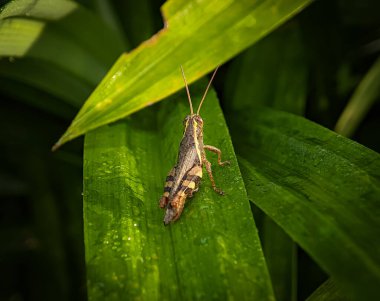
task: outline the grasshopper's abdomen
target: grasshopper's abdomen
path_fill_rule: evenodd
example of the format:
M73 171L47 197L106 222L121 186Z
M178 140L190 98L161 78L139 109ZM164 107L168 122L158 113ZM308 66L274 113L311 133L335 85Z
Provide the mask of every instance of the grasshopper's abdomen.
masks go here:
M166 212L164 220L164 224L166 225L177 220L180 216L183 210L187 197L191 197L193 193L197 191L202 177L202 166L196 165L185 173L185 174L179 182L178 188L173 191L174 187L175 179L175 169L174 167L168 176L165 184L164 193L160 201L160 208L166 208Z

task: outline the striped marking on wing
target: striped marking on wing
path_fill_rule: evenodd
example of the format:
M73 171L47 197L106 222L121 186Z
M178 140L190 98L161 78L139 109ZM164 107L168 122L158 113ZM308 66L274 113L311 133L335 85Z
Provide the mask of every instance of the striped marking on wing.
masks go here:
M173 168L170 172L166 178L164 189L163 197L168 197L172 188L174 182L175 168Z
M182 196L191 194L197 187L202 177L202 167L200 166L195 166L185 175L178 192L178 194Z

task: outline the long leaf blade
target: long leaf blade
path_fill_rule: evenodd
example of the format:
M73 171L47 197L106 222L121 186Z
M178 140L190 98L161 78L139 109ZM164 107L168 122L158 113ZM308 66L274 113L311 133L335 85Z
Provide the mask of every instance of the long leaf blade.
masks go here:
M240 161L248 193L253 202L271 217L327 271L337 283L358 300L374 300L379 296L378 285L380 278L380 223L378 217L380 213L379 201L380 197L380 158L378 154L368 149L302 118L272 110L255 108L254 112L246 111L236 124L235 130L245 134L245 140L235 141L242 159Z
M183 65L190 83L197 79L238 53L262 37L289 18L311 1L305 0L286 0L238 1L216 0L199 2L193 1L177 1L169 1L163 8L166 26L163 30L129 54L122 55L84 105L66 132L57 143L56 147L99 126L115 121L164 98L183 87L183 81L178 75L178 66Z
M61 68L71 75L94 86L98 83L107 71L109 67L125 48L122 38L108 27L95 15L72 1L56 0L53 6L50 0L21 0L10 2L0 12L0 56L23 57L35 59L42 64L46 62ZM107 48L99 47L99 45L107 45ZM87 26L82 26L84 21Z
M342 292L331 279L332 278L329 278L308 297L306 301L344 301L351 300L342 294Z
M339 118L335 127L335 131L340 134L349 137L353 135L356 129L365 116L370 109L374 102L378 99L380 92L379 82L380 78L380 58L378 58L363 79L355 91L352 97L349 101L347 105Z
M209 180L205 174L199 192L187 205L179 221L168 227L163 226L163 212L158 206L158 200L162 192L164 178L175 162L177 146L182 135L182 119L188 112L186 96L184 92L177 102L172 101L143 111L124 121L100 128L86 135L84 171L84 205L86 257L88 274L88 289L90 300L101 300L139 299L148 300L274 300L272 289L247 197L220 108L214 93L209 95L201 112L205 122L205 143L217 145L222 149L224 158L231 161L231 167L214 167L214 175L218 185L225 190L226 196L220 196L211 189ZM192 88L193 98L199 101L202 91ZM211 162L217 161L209 155Z

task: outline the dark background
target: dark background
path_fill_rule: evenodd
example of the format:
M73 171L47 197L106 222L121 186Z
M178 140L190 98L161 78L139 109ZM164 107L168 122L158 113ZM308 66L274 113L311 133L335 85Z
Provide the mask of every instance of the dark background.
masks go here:
M55 99L52 95L20 82L1 72L0 79L0 155L1 159L0 172L0 300L86 300L86 290L82 211L82 163L83 137L64 146L58 153L51 153L50 148L67 127L78 110L73 107L67 107L69 119L23 102L22 93L12 93L8 87L27 93L34 93L42 98ZM358 84L380 53L380 2L376 0L353 1L325 1L316 1L288 23L297 22L301 29L307 63L311 69L307 84L308 95L305 116L332 130L338 118ZM163 1L118 1L111 1L125 34L133 48L163 27L159 8ZM303 251L299 249L298 268L298 300L303 300L319 286L328 277ZM379 120L380 106L376 101L351 138L376 151L380 150ZM228 62L222 67L215 84L223 108L228 100L224 92L224 84L232 62ZM99 11L98 1L83 0L79 2L95 13ZM1 58L0 63L10 58ZM1 6L8 1L0 1Z

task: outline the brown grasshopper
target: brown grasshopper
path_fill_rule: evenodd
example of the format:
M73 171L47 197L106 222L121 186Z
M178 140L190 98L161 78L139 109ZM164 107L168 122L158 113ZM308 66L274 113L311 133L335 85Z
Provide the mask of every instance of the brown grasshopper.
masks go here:
M202 168L204 164L211 181L212 187L217 193L224 195L223 191L217 188L212 174L211 163L206 159L205 150L212 151L218 155L218 164L222 166L228 164L229 161L221 162L221 151L217 148L213 146L203 144L203 121L199 113L201 107L216 73L218 68L214 72L209 82L196 113L194 115L192 103L188 86L182 66L181 69L186 89L190 107L190 115L186 116L183 122L184 126L184 131L179 150L177 164L171 170L167 176L163 195L160 200L160 207L167 210L164 219L164 224L166 225L179 219L184 207L187 197L192 197L194 193L198 191L199 186L202 175Z

